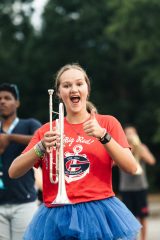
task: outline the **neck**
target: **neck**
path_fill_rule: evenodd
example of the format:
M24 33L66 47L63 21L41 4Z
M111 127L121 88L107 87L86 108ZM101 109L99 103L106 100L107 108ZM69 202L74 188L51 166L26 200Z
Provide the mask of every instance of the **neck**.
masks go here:
M14 114L14 115L6 117L7 118L2 118L2 127L4 131L7 131L10 126L17 116Z
M90 114L86 111L82 113L79 113L67 114L66 118L69 123L76 124L82 123L86 121L88 118L89 120Z

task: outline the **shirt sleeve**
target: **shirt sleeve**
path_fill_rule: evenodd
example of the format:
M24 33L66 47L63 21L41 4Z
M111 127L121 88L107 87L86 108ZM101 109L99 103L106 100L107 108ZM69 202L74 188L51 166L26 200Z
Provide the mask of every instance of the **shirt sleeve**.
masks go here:
M28 151L34 147L42 138L43 140L44 134L46 131L49 131L49 123L46 124L37 129L34 134L28 145L24 150L22 153L22 154ZM35 163L34 167L38 168L41 163L41 159L40 159Z
M39 131L41 130L36 130L35 134L34 135L28 145L24 150L22 153L22 154L25 153L34 147L41 139ZM38 168L41 164L41 159L38 159L36 163L34 165L35 168Z
M122 147L126 148L130 148L130 146L127 140L126 136L122 127L120 123L116 118L112 116L108 116L108 123L106 127L107 132L113 137L116 142L117 140L117 144L118 142Z

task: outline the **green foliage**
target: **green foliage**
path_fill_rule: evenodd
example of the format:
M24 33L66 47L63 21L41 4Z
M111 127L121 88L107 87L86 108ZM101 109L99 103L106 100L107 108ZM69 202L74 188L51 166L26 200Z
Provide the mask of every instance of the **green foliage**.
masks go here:
M28 40L31 34L33 34L33 28L30 22L30 18L23 9L20 0L16 8L14 4L16 1L4 1L4 3L1 2L0 7L0 62L1 66L0 71L0 76L1 82L14 82L21 86L23 80L24 72L24 60L25 62L24 56L25 50L27 46ZM31 2L29 1L21 1L24 2Z
M159 54L160 44L159 40L160 34L159 30L160 26L159 16L160 4L159 0L150 1L146 0L140 1L139 0L129 1L124 0L120 3L118 10L114 0L111 5L113 9L117 9L110 20L110 24L106 26L106 36L107 34L115 49L118 53L117 58L117 65L121 67L116 68L116 76L117 78L123 74L126 79L120 79L120 84L123 84L123 92L125 92L124 98L131 103L130 105L131 111L126 119L134 122L141 128L149 123L153 125L152 132L153 136L151 142L154 139L160 140L155 131L155 125L158 125L159 121L157 117L157 110L159 98L160 83L159 79L160 75L160 71L159 67L160 59ZM145 135L149 133L146 129ZM116 86L118 83L117 79Z

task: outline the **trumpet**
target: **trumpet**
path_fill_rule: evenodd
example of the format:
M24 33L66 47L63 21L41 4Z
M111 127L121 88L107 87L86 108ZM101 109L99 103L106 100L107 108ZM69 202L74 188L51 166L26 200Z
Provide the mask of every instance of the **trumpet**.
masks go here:
M60 145L59 149L56 149L56 160L54 164L53 154L52 150L49 154L49 174L50 182L54 184L58 183L58 190L57 195L55 199L52 203L54 205L58 205L71 204L71 203L67 195L65 182L64 163L64 148L63 144L64 126L64 107L63 103L60 103L59 106L59 114L58 112L59 117L60 118L56 119L56 128L57 130L60 134ZM53 89L49 89L48 91L49 95L49 106L50 126L50 131L52 131L52 117L53 109L52 98L54 90ZM53 174L53 164L55 167L55 174Z

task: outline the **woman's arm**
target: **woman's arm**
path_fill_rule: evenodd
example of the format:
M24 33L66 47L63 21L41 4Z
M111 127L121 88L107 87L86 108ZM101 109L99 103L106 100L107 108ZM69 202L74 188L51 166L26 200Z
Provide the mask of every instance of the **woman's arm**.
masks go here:
M34 166L36 162L42 158L46 151L47 152L49 153L55 145L56 143L56 147L59 147L59 134L56 129L57 128L53 128L53 131L47 131L44 135L43 139L38 143L36 145L26 152L17 157L12 163L9 169L9 176L12 178L17 178L22 176L26 173Z
M104 146L106 149L111 158L112 158L117 165L125 171L132 174L136 174L136 173L138 166L137 162L130 150L129 148L125 148L123 147L111 137L111 139L108 143L104 144ZM95 112L91 112L91 119L84 123L83 128L87 135L95 137L99 139L104 135L104 128L101 127L98 122L95 116Z
M4 133L6 134L1 133L0 136L0 154L3 154L6 149L10 143L10 142L14 142L26 145L28 144L32 137L32 135L15 134L8 134Z
M118 166L125 171L132 174L135 174L137 170L137 162L134 157L129 148L124 148L117 143L112 137L109 143L104 144L104 146L111 157Z
M34 148L33 148L27 152L23 154L22 154L15 159L12 163L9 169L9 176L12 178L17 178L22 176L30 170L39 159L39 158L36 154L34 150Z
M140 153L140 158L146 162L147 163L151 165L154 165L156 163L156 159L155 158L149 149L145 144L141 144Z

